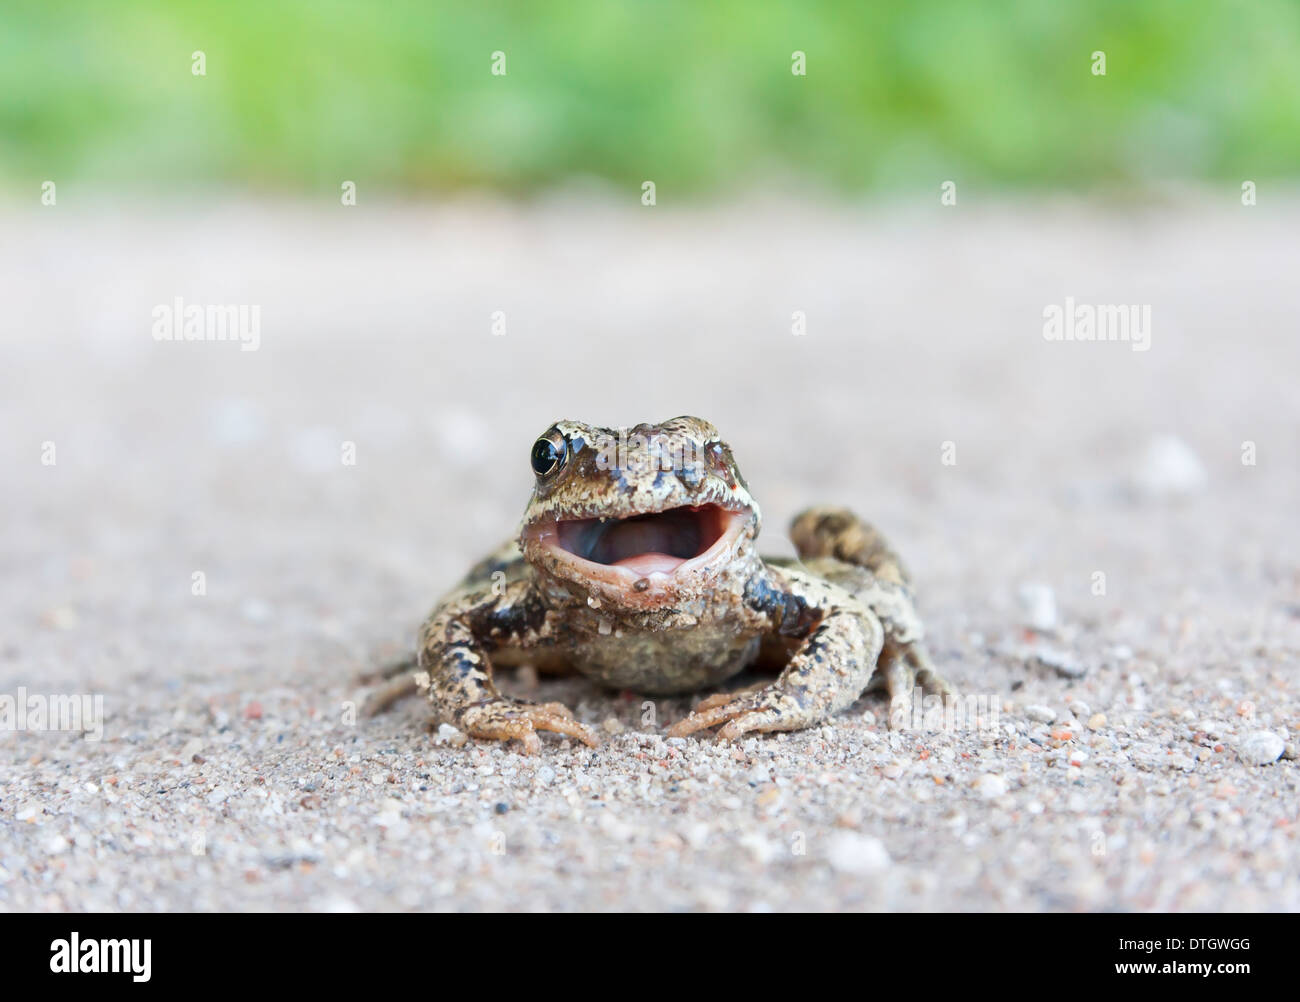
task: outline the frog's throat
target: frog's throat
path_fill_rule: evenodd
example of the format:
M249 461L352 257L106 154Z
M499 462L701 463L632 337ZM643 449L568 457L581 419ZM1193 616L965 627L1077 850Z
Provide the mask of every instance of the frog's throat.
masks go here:
M539 522L525 528L523 535L524 548L533 564L541 563L553 573L568 580L635 597L667 592L677 585L697 584L731 563L753 520L753 512L709 504L700 506L685 506L623 518L584 518Z

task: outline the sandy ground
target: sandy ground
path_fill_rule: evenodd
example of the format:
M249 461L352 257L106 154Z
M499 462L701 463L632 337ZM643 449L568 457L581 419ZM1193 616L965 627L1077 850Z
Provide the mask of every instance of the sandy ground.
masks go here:
M748 200L724 209L618 208L574 194L529 204L361 205L353 209L198 199L161 206L61 190L57 208L3 212L0 407L3 489L0 693L102 695L102 739L36 729L0 731L0 909L70 909L1300 909L1300 767L1291 759L1300 729L1300 536L1295 529L1300 447L1299 202L1242 208L1233 197L1112 206L1054 203L911 209ZM505 679L508 691L564 701L609 737L595 752L550 737L534 759L511 747L436 743L415 700L372 722L351 719L361 670L407 647L431 603L472 561L513 531L529 491L528 445L557 416L627 424L687 412L712 418L730 441L765 512L768 549L790 554L783 527L807 503L849 503L888 531L917 579L936 660L963 692L988 699L985 727L887 732L881 700L868 696L823 728L732 745L662 737L692 701L658 700L647 724L641 699L572 680ZM261 306L260 348L153 340L151 310L174 300ZM1045 341L1044 306L1075 302L1151 305L1151 346Z

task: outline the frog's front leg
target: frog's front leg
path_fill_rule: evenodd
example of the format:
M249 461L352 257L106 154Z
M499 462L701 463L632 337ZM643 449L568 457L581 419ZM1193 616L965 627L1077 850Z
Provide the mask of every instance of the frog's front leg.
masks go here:
M428 697L437 721L452 724L474 738L521 741L526 754L533 754L541 748L537 731L551 731L571 736L593 747L599 743L594 733L573 718L572 713L560 703L537 704L502 696L494 685L489 650L507 643L525 647L545 642L549 633L546 610L529 582L521 579L499 589L491 586L463 588L444 601L423 625L420 637L419 666L429 677Z
M746 605L766 618L773 632L802 641L778 679L765 687L743 691L728 701L712 697L670 729L671 736L682 736L723 723L717 735L728 741L752 731L796 730L816 724L852 704L865 690L875 669L884 641L884 627L874 613L844 589L793 569L770 568L746 590Z

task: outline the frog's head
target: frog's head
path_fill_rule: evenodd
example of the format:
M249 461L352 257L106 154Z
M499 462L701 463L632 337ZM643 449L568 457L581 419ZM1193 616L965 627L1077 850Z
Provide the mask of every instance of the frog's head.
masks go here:
M602 428L575 421L557 421L533 443L530 460L536 486L524 518L520 542L525 557L538 571L582 590L598 604L633 610L658 609L708 593L724 572L753 557L753 543L760 527L760 512L737 468L730 449L709 422L685 415L657 424L641 424L629 429Z

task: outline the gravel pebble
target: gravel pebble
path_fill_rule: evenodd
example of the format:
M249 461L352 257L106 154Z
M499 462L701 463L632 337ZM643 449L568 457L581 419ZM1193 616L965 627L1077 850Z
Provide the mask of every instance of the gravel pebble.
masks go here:
M1238 753L1244 762L1254 765L1264 765L1272 763L1282 757L1286 749L1286 745L1282 738L1269 731L1257 731L1248 735L1238 746Z
M1022 621L1029 627L1040 632L1050 632L1056 629L1058 622L1058 615L1054 590L1045 584L1028 583L1020 586L1018 593L1022 614Z
M1150 439L1133 475L1132 483L1139 495L1154 500L1165 500L1189 497L1204 490L1208 483L1208 474L1204 465L1193 449L1183 440L1171 435L1162 435Z
M1049 724L1056 720L1057 715L1055 710L1050 707L1039 704L1032 704L1024 708L1025 715L1030 719L1040 723Z
M1030 659L1032 664L1046 669L1063 678L1076 679L1084 677L1088 670L1078 659L1063 651L1055 649L1039 648L1034 651Z
M994 774L984 774L977 779L974 785L975 792L984 799L994 799L1005 795L1008 791L1008 783L1004 777Z
M445 723L441 723L434 738L435 743L445 744L455 747L462 747L468 742L468 736L452 725Z
M832 868L838 872L861 876L875 874L888 868L891 861L887 850L883 843L875 837L855 832L839 831L830 836L827 844L826 857Z

